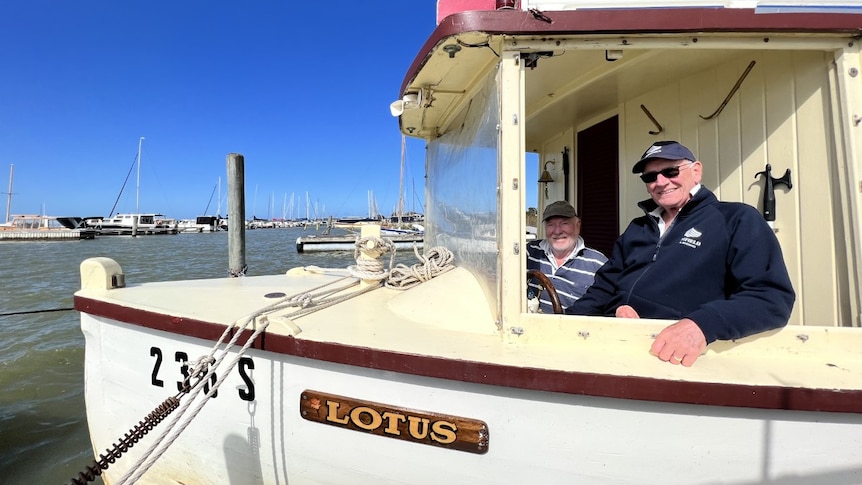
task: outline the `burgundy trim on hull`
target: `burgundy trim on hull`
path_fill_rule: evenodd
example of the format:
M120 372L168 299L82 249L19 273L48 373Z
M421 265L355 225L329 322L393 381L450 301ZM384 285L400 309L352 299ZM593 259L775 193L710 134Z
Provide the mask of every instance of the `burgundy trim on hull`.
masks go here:
M809 33L820 32L842 33L859 35L862 31L862 14L830 13L756 13L754 9L726 8L654 8L622 9L586 9L543 12L552 22L543 21L529 12L517 10L467 11L451 15L442 20L425 43L408 70L401 87L401 93L406 94L409 85L439 42L447 37L467 32L482 32L490 34L499 34L537 36L595 34L633 34L719 32Z
M324 342L307 341L284 335L266 334L251 347L270 352L353 366L449 380L541 391L601 397L659 402L801 411L817 411L847 413L862 413L862 390L849 391L771 386L760 386L676 381L632 376L617 376L593 373L526 368L403 353ZM224 331L223 325L131 308L75 295L73 304L78 311L138 326L216 342ZM246 336L238 344L243 344L252 332L246 331Z

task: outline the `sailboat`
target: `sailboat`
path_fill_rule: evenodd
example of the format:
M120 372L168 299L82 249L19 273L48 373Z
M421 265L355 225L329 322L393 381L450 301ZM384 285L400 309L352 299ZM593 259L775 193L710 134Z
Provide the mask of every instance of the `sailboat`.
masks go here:
M133 236L144 235L165 235L178 233L178 223L174 219L170 219L159 213L140 213L140 174L142 147L144 137L140 137L136 159L137 169L136 198L136 213L123 213L113 214L113 208L109 217L88 217L83 220L85 226L95 229L100 236L115 235L129 235ZM117 200L122 194L122 188Z
M6 218L4 223L0 223L0 240L6 241L45 240L61 240L94 239L96 230L80 227L80 218L66 217L56 217L45 215L44 206L41 214L11 214L11 207L13 191L14 164L11 164L10 169L9 183L7 197Z
M219 177L217 183L212 192L206 208L204 214L208 212L213 196L219 195L219 208L216 216L208 215L197 216L195 219L183 219L178 222L178 229L180 233L206 233L222 231L221 224L221 218L220 214L221 208L220 203L221 177Z
M424 227L420 223L424 219L422 215L414 212L408 214L404 214L404 177L406 157L406 135L402 134L401 141L400 173L399 182L399 195L395 214L381 228L381 233L388 236L405 235L424 236Z

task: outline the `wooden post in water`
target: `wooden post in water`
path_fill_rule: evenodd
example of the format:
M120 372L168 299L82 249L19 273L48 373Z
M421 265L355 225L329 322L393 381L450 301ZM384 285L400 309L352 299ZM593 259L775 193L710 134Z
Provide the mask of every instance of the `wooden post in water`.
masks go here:
M236 153L230 153L227 157L228 201L228 229L229 251L229 277L237 277L245 275L247 268L245 256L245 210L244 187L244 156Z

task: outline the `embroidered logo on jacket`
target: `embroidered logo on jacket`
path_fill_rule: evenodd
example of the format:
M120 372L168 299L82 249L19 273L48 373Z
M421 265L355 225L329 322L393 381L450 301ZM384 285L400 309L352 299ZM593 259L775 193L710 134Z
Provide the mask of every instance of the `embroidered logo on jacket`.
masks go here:
M696 248L700 247L702 243L699 239L703 234L695 228L691 228L685 232L684 236L680 239L679 244L685 245L692 248Z

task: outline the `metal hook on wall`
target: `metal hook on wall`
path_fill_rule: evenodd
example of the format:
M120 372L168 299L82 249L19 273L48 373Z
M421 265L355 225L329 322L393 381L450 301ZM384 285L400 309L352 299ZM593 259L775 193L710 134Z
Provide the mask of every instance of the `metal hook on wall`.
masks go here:
M663 131L663 127L659 124L657 120L645 106L644 104L641 104L640 107L642 110L657 128L657 131L649 131L649 135L658 135Z
M756 63L756 61L752 60L747 67L735 84L724 100L715 112L710 115L706 117L699 115L702 119L707 120L711 119L719 115L739 88L749 73Z

